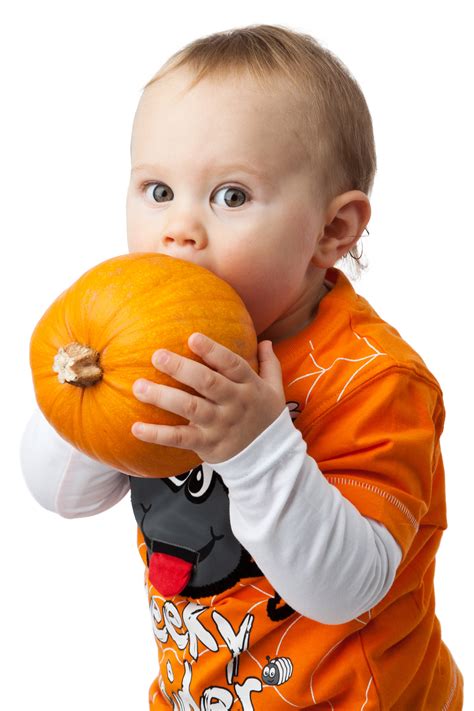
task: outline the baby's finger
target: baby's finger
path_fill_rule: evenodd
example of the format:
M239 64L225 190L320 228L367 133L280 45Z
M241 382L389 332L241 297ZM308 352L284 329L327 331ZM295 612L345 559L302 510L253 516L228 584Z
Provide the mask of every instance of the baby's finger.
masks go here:
M196 332L191 335L188 340L188 344L193 351L215 370L234 382L239 383L249 382L254 377L255 373L245 359L202 333Z
M155 367L162 372L166 373L179 382L189 386L206 398L210 401L215 403L230 396L226 387L226 380L218 373L205 365L194 360L180 355L171 351L165 351L161 349L152 355L152 362ZM162 358L163 354L165 357L164 361Z
M156 425L139 422L135 422L132 426L131 431L136 438L149 443L191 450L195 451L201 441L200 431L191 425L176 426Z
M193 395L177 388L167 386L167 385L154 383L141 379L136 381L133 386L133 391L135 395L140 401L149 403L160 408L184 417L191 422L198 424L203 424L210 421L211 415L211 409L210 405L204 398Z

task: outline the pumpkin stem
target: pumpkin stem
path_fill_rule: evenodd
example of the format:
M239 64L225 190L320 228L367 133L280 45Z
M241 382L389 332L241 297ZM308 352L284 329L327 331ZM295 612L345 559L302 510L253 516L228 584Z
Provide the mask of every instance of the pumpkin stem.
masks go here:
M99 357L99 353L94 349L76 342L71 342L63 348L59 348L58 352L54 358L53 370L58 373L58 380L62 383L66 382L72 385L82 387L87 387L93 385L102 378L103 372L98 363Z

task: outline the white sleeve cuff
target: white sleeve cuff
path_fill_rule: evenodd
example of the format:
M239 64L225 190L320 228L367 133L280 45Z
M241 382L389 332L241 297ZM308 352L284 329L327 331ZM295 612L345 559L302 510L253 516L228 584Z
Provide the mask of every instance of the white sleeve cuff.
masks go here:
M288 409L286 406L279 416L242 451L228 459L211 465L223 476L232 480L240 478L241 474L250 470L256 470L260 473L272 468L287 452L302 442L306 448L301 433L294 426Z

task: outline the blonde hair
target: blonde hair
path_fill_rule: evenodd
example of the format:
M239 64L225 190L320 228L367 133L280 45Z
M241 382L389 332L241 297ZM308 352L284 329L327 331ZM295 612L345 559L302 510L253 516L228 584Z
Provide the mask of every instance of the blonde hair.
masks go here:
M183 66L190 69L195 77L189 88L191 89L205 77L221 80L233 75L246 73L265 89L274 88L276 79L282 79L290 94L297 102L298 117L302 126L302 140L306 148L319 199L325 205L338 194L351 190L360 190L369 195L372 188L376 169L376 156L371 116L361 89L349 71L337 57L310 35L300 33L279 25L258 24L219 32L196 39L172 55L144 87L143 91L169 73ZM367 265L359 263L360 257L350 253L356 273L350 278L358 278Z

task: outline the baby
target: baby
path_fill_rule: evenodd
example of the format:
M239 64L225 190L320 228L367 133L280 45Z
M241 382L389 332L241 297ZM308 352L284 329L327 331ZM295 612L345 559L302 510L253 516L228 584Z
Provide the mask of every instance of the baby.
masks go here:
M21 453L24 476L33 495L45 507L67 517L94 515L117 503L130 489L159 663L158 673L149 690L149 709L166 709L272 711L295 709L430 711L462 709L463 677L441 637L433 587L436 551L447 526L443 462L439 444L445 417L442 390L422 359L353 287L336 263L355 248L371 216L370 197L376 166L371 116L360 89L343 64L311 37L280 26L256 25L199 39L174 55L145 87L134 120L131 147L131 176L127 199L128 250L162 253L204 266L228 282L244 300L258 334L259 375L240 357L201 333L190 334L189 345L202 363L160 350L149 355L157 369L192 387L198 395L140 380L133 385L136 398L186 417L189 425L169 427L135 422L131 434L145 441L194 450L203 461L199 467L165 479L129 477L85 456L59 437L38 410L26 425Z

